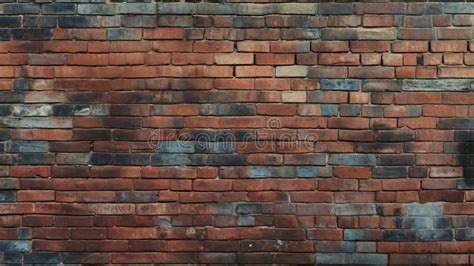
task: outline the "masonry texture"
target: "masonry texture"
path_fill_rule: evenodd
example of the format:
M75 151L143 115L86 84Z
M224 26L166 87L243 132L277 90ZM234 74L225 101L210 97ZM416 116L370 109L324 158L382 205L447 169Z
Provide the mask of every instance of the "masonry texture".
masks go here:
M129 3L100 0L43 0L29 1L1 0L0 15L0 263L209 263L378 264L401 263L424 264L474 263L474 3L453 2L327 3L235 0L222 3L151 2Z

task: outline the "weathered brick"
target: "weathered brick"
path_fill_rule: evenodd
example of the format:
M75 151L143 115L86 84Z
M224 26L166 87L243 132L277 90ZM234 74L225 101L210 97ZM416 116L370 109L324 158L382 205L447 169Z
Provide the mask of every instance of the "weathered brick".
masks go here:
M281 3L283 4L279 4L277 8L279 13L284 14L307 14L311 15L316 14L318 7L316 4L310 3Z
M329 164L344 165L375 165L376 161L376 160L375 156L371 155L361 154L331 154L329 157Z
M160 14L192 14L195 12L196 6L195 4L189 3L157 3L157 13Z
M331 90L356 91L360 90L361 82L360 80L356 80L346 79L342 80L334 79L321 79L320 82L320 89L323 90Z
M277 67L276 68L276 77L306 77L308 72L308 67L304 66L279 66Z
M14 29L11 31L12 37L15 40L46 40L50 39L52 35L50 29Z
M342 4L336 3L324 3L319 6L318 14L331 15L337 15L352 14L354 11L354 5L351 3L346 3Z
M65 16L63 17L59 17L58 20L58 24L60 27L69 28L87 28L98 27L99 23L96 17L82 16Z
M156 4L152 3L129 3L125 5L119 5L118 8L118 12L124 14L155 14L156 12Z
M61 3L56 3L52 4L47 4L42 6L42 13L45 14L74 14L76 10L76 6L75 4Z
M19 4L13 3L7 3L2 5L2 13L5 14L36 14L40 13L40 5L38 4L18 3Z
M131 29L108 29L107 32L107 39L110 40L140 40L142 37L142 32L141 30Z

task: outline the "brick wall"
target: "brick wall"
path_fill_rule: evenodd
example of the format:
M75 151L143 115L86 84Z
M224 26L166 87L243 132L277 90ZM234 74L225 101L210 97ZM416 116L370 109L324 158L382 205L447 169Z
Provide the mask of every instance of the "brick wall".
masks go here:
M474 3L451 3L118 3L99 1L0 3L0 228L0 263L221 263L474 263L474 83Z

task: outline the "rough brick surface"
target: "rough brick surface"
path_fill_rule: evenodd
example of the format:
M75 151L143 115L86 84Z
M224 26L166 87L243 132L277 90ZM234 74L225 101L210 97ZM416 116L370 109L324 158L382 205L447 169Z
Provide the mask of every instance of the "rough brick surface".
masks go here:
M459 264L474 264L474 43L473 39L474 3L450 1L308 1L264 0L201 1L3 0L0 9L0 263L5 264L153 264Z

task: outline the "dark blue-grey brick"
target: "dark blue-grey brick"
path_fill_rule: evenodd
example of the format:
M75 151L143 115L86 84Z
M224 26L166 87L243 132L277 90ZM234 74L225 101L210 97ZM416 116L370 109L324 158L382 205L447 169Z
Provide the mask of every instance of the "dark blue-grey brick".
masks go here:
M18 16L1 16L0 19L0 26L1 28L16 27L20 27L21 25L21 18Z
M315 243L315 247L318 252L354 252L356 249L356 242L354 241L316 241ZM334 244L336 243L338 244L336 248L335 249Z
M5 190L13 190L18 189L19 186L17 180L12 178L6 178L4 177L0 179L0 189Z
M263 17L257 17L241 16L237 16L233 18L233 26L237 28L257 28L264 27L265 25L265 18Z
M41 16L39 20L39 22L38 26L42 28L56 28L58 24L57 23L58 19L57 16Z
M433 228L433 219L430 217L397 217L396 216L395 221L397 228L404 229L428 229Z
M324 116L337 116L338 114L338 105L332 104L321 104L320 107L321 111L321 115Z
M240 226L255 226L255 217L251 216L238 216L237 219L237 225Z
M25 15L24 14L22 24L23 22L23 27L27 28L30 27L39 27L40 16ZM57 21L57 18L56 19Z
M25 165L30 164L38 164L43 165L54 164L55 160L55 156L54 154L46 153L20 153L15 157L15 161L16 163Z
M0 240L0 252L27 252L31 250L31 243L30 241L20 240Z
M450 226L450 219L447 217L440 217L438 218L433 218L432 221L434 230L435 229L448 229ZM453 223L453 228L457 226L454 226L455 223Z
M443 10L443 12L453 14L474 14L474 3L444 3Z
M0 12L3 14L21 14L19 15L28 14L36 14L40 13L40 5L38 4L21 3L15 4L11 3L13 4L3 4Z
M54 116L72 116L73 114L73 106L71 105L54 105L52 110Z
M446 241L453 240L454 236L454 234L453 230L418 230L417 233L417 237L419 241Z
M408 176L408 168L406 167L377 167L373 169L373 177L378 178L397 178L404 177Z
M194 148L196 153L221 153L219 154L226 153L232 153L234 149L233 148L233 143L229 141L210 142L206 141L196 141L194 145L196 146Z
M9 165L13 163L13 159L14 157L10 154L0 154L0 165Z
M467 217L459 216L450 216L452 217L447 217L437 218L440 219L444 219L448 220L447 222L449 225L449 220L451 220L451 228L463 228L467 227L468 222L466 218ZM440 228L443 229L448 229L448 227L444 228Z
M17 233L18 239L23 240L33 239L32 238L32 228L22 227L21 227L17 229Z
M115 154L114 159L114 164L125 165L145 165L149 164L150 160L150 156L147 154Z
M16 192L12 190L7 190L1 191L0 189L0 202L15 202L16 200Z
M18 78L14 80L13 86L13 90L18 91L26 91L31 89L33 83L31 79L25 78Z
M378 131L377 135L376 140L382 142L404 142L414 140L414 131L410 130L385 130L383 131Z
M16 264L21 265L22 263L22 254L18 252L3 252L5 253L0 253L0 263L12 264Z
M177 15L192 14L194 13L196 8L196 4L192 3L157 3L157 13L160 14L170 14Z
M102 165L112 164L115 165L145 165L149 164L150 160L150 156L147 154L122 154L116 153L118 154L106 153L94 153L91 157L91 164Z
M325 264L351 264L352 260L352 258L351 253L316 253L315 260L316 264L324 265Z
M0 129L0 140L8 140L10 137L10 130L8 129Z
M42 5L42 14L74 14L76 10L76 6L75 4L67 3L53 3L55 4L50 4Z
M415 162L415 155L411 154L386 154L384 155L379 155L378 158L378 165L383 166L412 166Z
M376 206L373 204L361 204L357 203L355 204L339 204L334 206L336 215L350 216L359 215L374 215L377 213Z
M343 104L339 105L339 112L341 116L359 116L361 112L361 105L349 104Z
M116 193L116 201L119 202L131 202L135 203L144 202L156 202L158 199L157 193L153 191L119 191L117 192Z
M474 216L470 216L472 217L469 217L467 222L467 226L471 228L474 228Z
M378 229L344 229L344 240L354 241L357 240L363 240L365 241L370 240L376 240L380 239L380 234Z
M165 141L159 143L159 147L158 152L161 153L194 153L194 142L184 141Z
M241 203L236 206L236 213L240 214L244 214L257 213L260 211L260 204L254 203Z
M474 131L467 130L463 130L461 131L454 131L454 140L457 141L464 141L473 142L474 140Z
M79 4L78 7L78 12L79 14L92 15L112 15L116 14L117 10L117 5L113 4ZM120 4L123 5L128 5L126 4Z
M0 105L0 116L6 116L11 115L13 109L11 105Z
M386 241L410 241L414 241L417 239L416 230L395 229L391 229L389 230L385 230L383 233L383 240Z
M310 154L291 154L285 155L285 165L322 165L320 166L326 165L327 156L326 154L312 153Z
M209 154L207 158L207 165L217 166L232 165L245 165L246 163L246 159L245 155L237 154Z
M442 7L443 3L415 3L408 5L406 9L406 14L420 15L427 14L441 14L442 12Z
M83 264L88 264L92 260L96 263L105 264L110 263L110 256L105 256L101 254L94 253L74 252L62 252L61 255L61 262L67 264L71 264L73 263L78 264L85 263Z
M40 263L51 264L55 264L60 262L60 257L59 253L47 252L36 252L34 253L25 253L23 257L24 263L31 263L36 264Z
M469 178L471 179L462 178L464 179L458 180L457 185L457 189L462 190L470 190L474 189L474 178Z
M34 152L34 153L39 152L48 152L49 148L49 145L47 141L11 141L7 147L7 151L13 153Z
M407 215L410 216L426 216L430 217L437 216L441 216L444 203L440 202L434 202L432 203L411 203L406 205Z
M338 165L353 165L351 166L359 165L363 166L368 165L366 166L375 165L376 163L376 158L374 155L364 154L330 154L329 157L329 164Z
M353 13L354 11L354 5L351 3L323 3L318 6L318 12L319 14L328 15L348 15Z
M128 3L126 4L122 4L118 6L118 12L124 14L133 14L137 15L140 14L156 14L157 10L156 9L156 4L152 3Z
M51 39L52 34L50 29L13 29L11 30L12 38L15 40L47 40Z
M212 214L226 215L233 215L234 213L234 206L232 203L228 202L219 202L221 203L217 203L217 210L213 211L212 210Z
M456 230L456 239L459 240L474 240L474 229L460 229Z
M457 154L455 153L464 154L473 154L474 152L474 142L446 142L448 143L444 143L444 152L447 153L452 153Z
M206 165L206 155L196 154L159 154L155 155L152 155L151 160L151 164L154 165Z
M142 16L128 15L122 15L121 18L121 25L124 27L138 27L136 28L145 27L156 27L157 23L157 17L155 16L141 15Z
M474 129L474 118L441 118L438 123L438 128L443 129Z
M161 26L170 27L191 27L193 24L193 18L189 16L180 16L162 15L164 16L159 16L157 21L157 25Z
M326 167L306 166L297 166L296 169L296 176L299 177L305 178L322 177L331 177L332 175L332 168L330 167Z
M324 40L357 40L358 36L357 29L345 28L325 28L321 29L321 39Z
M7 29L0 29L0 40L10 40L11 36L11 30Z
M25 97L24 93L14 92L0 92L0 101L2 104L11 103L20 103L24 101ZM1 30L0 33L1 35Z
M107 39L110 40L140 40L142 37L141 29L134 29L118 28L114 28L112 29L107 29Z
M96 17L90 16L65 16L63 17L59 17L58 19L58 23L59 27L70 28L78 28L99 27L100 23Z
M203 115L235 115L239 116L254 115L256 114L256 110L255 105L251 104L234 103L232 104L210 104L202 105L200 109L200 113Z
M281 177L290 177L294 178L297 174L296 171L296 167L292 167L288 166L282 167L260 166L252 166L248 168L247 172L247 176L251 178L260 178Z
M112 134L111 130L103 129L92 129L88 130L80 129L73 129L73 139L76 140L111 140L112 136Z
M320 37L320 29L309 28L297 29L298 30L291 28L293 29L282 29L281 32L281 38L285 40L290 40L299 39L310 40L319 39Z
M361 80L349 79L321 79L320 82L320 89L323 90L333 90L352 91L356 91L360 90L361 82Z
M363 253L362 253L353 253L352 256L352 264L371 265L387 265L388 263L388 255L386 254Z

